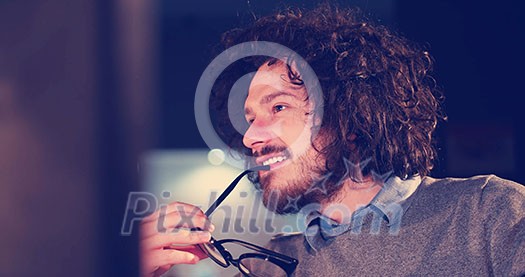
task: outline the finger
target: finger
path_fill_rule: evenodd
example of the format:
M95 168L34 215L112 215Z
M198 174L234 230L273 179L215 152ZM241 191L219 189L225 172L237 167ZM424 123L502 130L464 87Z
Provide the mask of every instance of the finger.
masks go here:
M155 276L160 276L158 277L163 276L161 275L165 273L169 270L170 270L173 265L165 265L167 266L162 266L158 268L155 272Z
M157 249L159 250L152 251L142 257L142 270L143 274L148 276L157 274L160 269L160 271L169 270L173 265L180 264L194 264L200 260L198 256L194 255L193 253L187 252L171 249Z
M198 227L202 230L206 230L212 232L215 228L212 224L210 220L203 215L194 215L186 214L172 213L165 216L161 216L157 221L149 222L141 224L141 237L144 238L154 235L158 233L164 233L169 232L174 229L183 227L186 228L194 228Z
M199 208L193 205L181 202L176 201L169 204L164 207L166 209L162 212L167 215L168 214L175 213L173 212L179 213L183 212L187 214L204 215L203 211ZM152 214L143 218L142 222L146 222L155 221L160 217L161 209L158 209Z
M145 249L152 249L166 247L175 244L183 244L187 245L203 243L209 242L211 238L211 233L206 231L192 231L185 229L179 229L172 233L161 233L142 240L140 245Z
M193 253L194 255L198 256L200 260L208 258L208 255L204 252L201 249L201 248L195 245L175 246L172 245L167 247L168 249L172 249L182 251Z
M160 277L165 273L170 270L173 265L167 265L165 266L159 267L155 267L141 268L141 277Z
M182 251L171 249L164 249L158 253L156 257L158 260L158 266L163 267L161 266L180 264L195 264L200 260L198 256L194 255L193 253Z

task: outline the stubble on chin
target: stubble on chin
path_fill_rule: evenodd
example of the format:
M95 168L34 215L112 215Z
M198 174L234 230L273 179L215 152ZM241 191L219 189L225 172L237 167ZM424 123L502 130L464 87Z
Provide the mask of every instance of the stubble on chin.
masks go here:
M312 170L308 172L303 172L297 177L290 179L286 179L286 177L294 176L291 174L287 174L283 172L282 178L277 174L270 172L260 177L259 181L261 190L263 191L263 203L267 209L278 214L293 214L299 212L301 208L310 203L323 201L327 195L319 195L317 191L312 190L320 179L320 173Z

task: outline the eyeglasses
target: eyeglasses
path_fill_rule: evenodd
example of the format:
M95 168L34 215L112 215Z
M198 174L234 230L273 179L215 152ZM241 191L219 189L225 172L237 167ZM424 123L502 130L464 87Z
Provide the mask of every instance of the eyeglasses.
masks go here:
M225 268L231 265L237 267L244 276L264 277L269 276L273 277L290 276L296 269L298 262L296 259L241 240L231 239L216 240L212 237L208 243L198 244L198 247L210 257L214 261L221 266ZM269 166L259 166L244 171L232 181L232 182L226 189L208 209L205 214L208 218L220 204L231 192L244 175L261 170L269 170ZM224 246L226 244L231 244L249 249L256 252L248 252L241 254L236 260Z

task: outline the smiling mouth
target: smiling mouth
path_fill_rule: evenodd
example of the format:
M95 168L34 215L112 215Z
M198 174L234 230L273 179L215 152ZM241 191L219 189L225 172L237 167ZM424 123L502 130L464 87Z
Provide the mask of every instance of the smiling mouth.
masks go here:
M272 165L283 161L287 159L287 157L285 156L275 156L277 157L272 157L262 162L262 164L266 166L267 165Z

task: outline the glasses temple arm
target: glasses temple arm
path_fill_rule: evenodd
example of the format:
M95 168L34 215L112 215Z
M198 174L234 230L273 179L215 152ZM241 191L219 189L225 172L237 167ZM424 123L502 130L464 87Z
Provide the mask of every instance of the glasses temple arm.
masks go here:
M214 202L207 210L205 214L208 218L214 211L224 200L231 192L236 186L243 176L251 172L263 170L268 170L271 168L267 165L265 166L259 166L248 169L243 172L235 179L232 182L224 191Z

